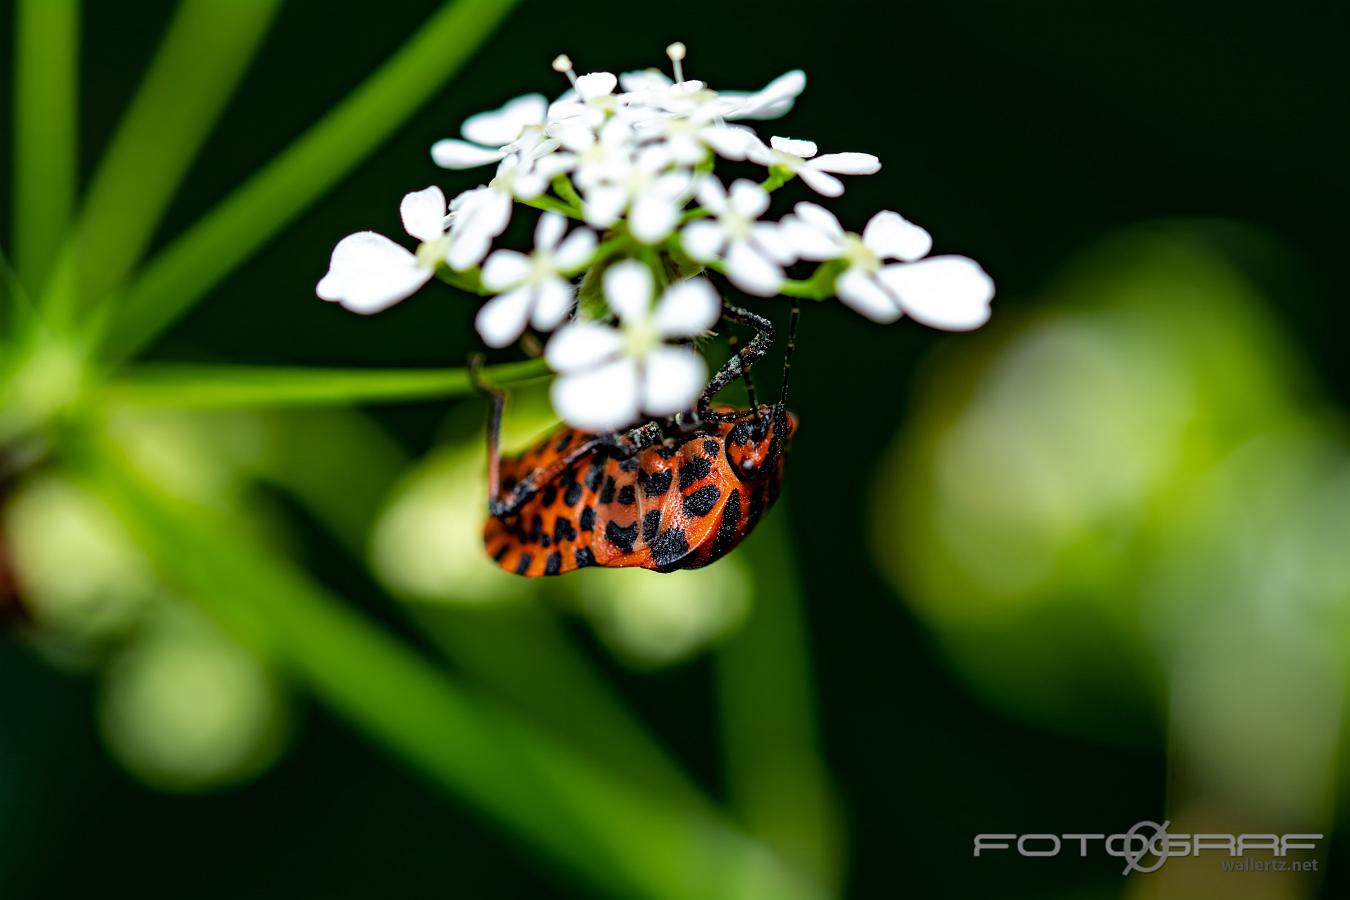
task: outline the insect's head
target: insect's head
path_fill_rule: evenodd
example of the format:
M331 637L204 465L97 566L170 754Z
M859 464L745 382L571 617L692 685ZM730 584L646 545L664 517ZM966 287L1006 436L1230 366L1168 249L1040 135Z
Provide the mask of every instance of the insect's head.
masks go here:
M733 473L743 482L755 481L778 469L784 448L796 429L797 419L781 404L760 405L756 410L746 412L735 421L724 423L722 440L727 461Z

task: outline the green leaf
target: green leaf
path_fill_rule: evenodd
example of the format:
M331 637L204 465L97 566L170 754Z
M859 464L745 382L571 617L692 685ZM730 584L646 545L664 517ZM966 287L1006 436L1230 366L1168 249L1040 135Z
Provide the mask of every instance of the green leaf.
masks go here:
M151 363L133 367L108 382L102 389L105 400L120 404L204 409L217 408L342 405L415 401L468 394L475 390L467 369L333 369L319 368ZM484 375L494 384L505 386L547 376L549 370L541 359L484 368Z
M79 11L78 0L19 0L15 12L14 113L12 253L17 274L30 293L38 293L66 236L77 185L77 135Z
M186 172L246 70L280 5L279 0L245 0L223 4L217 0L183 0L95 172L73 242L61 264L75 266L75 290L63 294L85 304L120 284L139 259Z
M516 0L455 0L446 4L392 57L330 113L158 256L128 288L108 340L108 353L115 359L125 358L147 344L370 153L434 94L464 63L515 5Z
M210 511L156 488L124 455L114 437L100 437L79 459L88 482L107 500L163 576L178 592L196 602L223 627L260 648L354 727L442 789L605 896L681 900L691 897L749 900L805 900L819 896L765 850L718 819L670 807L482 697L468 691L416 653L369 622L272 551L255 544Z

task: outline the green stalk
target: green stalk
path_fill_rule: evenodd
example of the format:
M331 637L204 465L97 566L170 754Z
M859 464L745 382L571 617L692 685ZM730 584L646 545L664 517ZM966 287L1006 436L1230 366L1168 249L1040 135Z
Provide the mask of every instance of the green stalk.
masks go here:
M733 805L752 833L828 887L837 887L842 879L843 840L834 789L820 750L806 621L784 509L780 509L760 523L741 551L749 554L756 576L752 613L740 631L721 646L714 660L726 775Z
M468 369L326 369L322 368L148 363L128 369L102 386L102 398L113 403L149 407L170 407L186 409L207 409L343 405L415 401L469 394L475 389ZM492 383L505 386L544 377L550 372L541 359L487 367L483 372Z
M214 0L182 0L136 93L101 160L85 201L73 244L61 265L75 266L75 290L62 294L87 304L119 285L139 260L180 183L245 72L280 5L279 0L246 0L224 3Z
M332 111L152 261L127 290L108 338L108 353L116 360L132 355L166 329L222 279L338 181L423 105L464 63L515 5L516 0L455 0L446 4L392 57Z
M817 897L762 848L719 821L673 808L459 685L267 549L247 539L212 512L155 488L133 465L114 441L102 438L81 458L85 471L168 582L224 626L265 651L338 714L441 789L459 799L602 894L616 898L796 900Z
M79 3L75 0L21 0L16 4L14 37L13 208L11 249L17 276L32 294L37 292L47 277L57 252L65 239L77 185Z

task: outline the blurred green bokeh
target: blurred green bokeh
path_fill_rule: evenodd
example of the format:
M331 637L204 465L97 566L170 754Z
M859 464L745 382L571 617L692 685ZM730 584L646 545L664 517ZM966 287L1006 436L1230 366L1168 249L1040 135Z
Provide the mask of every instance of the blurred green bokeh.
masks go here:
M741 552L696 573L585 572L540 584L504 575L482 556L482 403L472 396L394 405L186 410L98 390L106 372L60 338L5 346L3 546L25 609L0 651L0 896L44 898L107 890L144 896L657 896L1335 897L1345 892L1341 745L1350 599L1350 456L1340 203L1348 145L1338 11L1240 5L748 4L731 17L723 6L554 8L527 0L492 33L508 6L199 0L109 5L3 1L1 131L4 328L37 301L105 330L81 292L130 281L112 300L147 313L107 326L109 359L129 353L202 297L145 355L164 363L459 367L474 348L472 300L443 288L374 318L353 317L312 297L334 239L360 228L395 230L397 197L427 184L470 186L430 164L426 148L468 114L558 83L547 62L564 49L585 69L655 65L668 40L686 41L690 76L741 89L801 65L811 82L781 132L880 155L886 167L839 201L846 226L891 206L933 231L939 249L980 259L1000 285L992 324L976 335L941 335L906 322L881 330L836 307L807 309L793 379L800 430L781 507ZM1318 877L1251 878L1174 860L1161 875L1121 879L1115 860L972 860L975 832L1106 831L1167 817L1195 831L1320 831L1330 837ZM505 442L520 447L551 426L541 384L514 391ZM416 32L426 39L369 94L357 85ZM344 109L274 169L267 164L333 108ZM72 232L105 240L67 257ZM166 34L177 52L147 64Z

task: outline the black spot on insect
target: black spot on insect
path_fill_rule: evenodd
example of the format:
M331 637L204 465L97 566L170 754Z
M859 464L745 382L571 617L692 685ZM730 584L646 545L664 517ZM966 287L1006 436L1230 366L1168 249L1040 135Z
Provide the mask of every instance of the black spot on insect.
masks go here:
M554 447L554 451L557 453L561 453L567 449L570 445L573 437L572 433L565 431L559 438Z
M751 442L753 438L753 428L751 423L747 422L742 422L731 429L727 436L726 440L729 445L742 446Z
M617 501L620 505L629 506L634 504L636 500L634 486L630 484L625 486L619 490L617 497Z
M521 575L525 574L532 560L532 554L527 553L521 555L516 568L516 574Z
M716 457L720 451L720 445L718 441L710 439L705 440L703 445L706 453L711 457Z
M638 467L639 463L637 457L630 457L620 461L619 466L620 470L624 472L632 472Z
M729 551L735 540L741 514L741 496L738 489L733 489L728 495L724 504L719 529L710 552L712 558L718 558Z
M581 484L574 480L567 484L563 500L564 504L569 507L575 506L581 499L583 492Z
M575 528L570 520L564 517L560 516L555 520L553 539L554 543L561 543L565 541L575 540L577 533Z
M604 473L605 460L601 457L594 460L591 464L585 476L585 485L588 490L594 491L598 489L601 485Z
M680 469L680 491L686 490L696 482L708 476L712 465L706 457L694 457L683 464Z
M659 509L655 509L646 513L643 520L642 533L642 538L644 542L650 543L657 535L660 525L661 513Z
M655 451L660 458L668 460L674 457L679 452L680 448L678 445L671 445L667 446L662 446Z
M576 548L574 556L577 568L583 568L591 566L595 564L594 556L590 548L586 547Z
M659 535L650 545L653 560L658 567L668 567L679 561L688 554L689 549L684 529L677 527L671 527Z
M590 506L585 506L580 515L578 524L581 531L588 532L594 530L596 515L594 508Z
M605 479L604 486L600 496L600 502L603 504L608 504L614 501L616 489L615 479L611 476Z
M546 560L545 575L556 575L560 573L562 560L561 556L557 551L549 554Z
M552 543L552 537L548 534L542 534L538 540L542 547L546 548L550 547Z
M631 553L637 534L637 523L624 527L620 527L613 520L606 525L605 536L612 544L625 553Z
M529 540L536 543L540 541L543 536L543 521L542 516L536 515L533 519L529 534Z
M556 485L550 484L542 491L541 502L544 507L551 506L556 500L558 492Z
M684 498L683 508L686 515L694 517L706 516L715 506L720 496L720 491L715 485L707 485Z
M644 495L649 498L660 496L666 493L671 487L674 475L670 472L646 472L645 470L638 473L638 482L643 489Z
M752 524L758 521L764 511L765 492L762 486L751 491L749 501L747 513L748 521Z
M511 545L504 543L501 547L497 549L493 556L494 561L499 562L504 558L509 551Z

